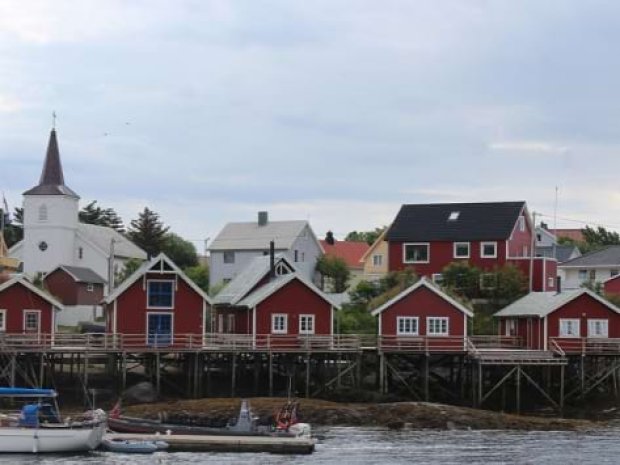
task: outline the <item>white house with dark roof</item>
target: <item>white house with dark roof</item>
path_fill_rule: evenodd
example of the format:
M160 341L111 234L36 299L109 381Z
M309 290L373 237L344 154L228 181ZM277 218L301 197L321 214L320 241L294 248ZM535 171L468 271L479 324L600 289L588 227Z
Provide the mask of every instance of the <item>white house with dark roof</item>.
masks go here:
M31 277L38 273L49 273L60 265L64 265L90 269L99 276L108 277L112 271L121 269L129 258L145 260L147 257L145 252L112 228L79 223L79 196L65 184L58 146L56 131L52 129L50 136L43 170L38 184L24 193L24 239L10 248L9 255L23 262L23 272Z
M276 253L283 254L294 264L297 270L308 278L313 279L317 258L323 254L322 248L308 221L303 220L293 221L270 221L267 212L259 212L258 222L238 222L228 223L212 242L209 248L210 286L227 283L240 273L254 258L269 255L270 242L274 241Z
M603 283L610 278L620 274L620 246L609 246L602 249L585 254L579 257L560 264L558 269L563 281L563 287L567 289L577 289L588 283L593 284Z

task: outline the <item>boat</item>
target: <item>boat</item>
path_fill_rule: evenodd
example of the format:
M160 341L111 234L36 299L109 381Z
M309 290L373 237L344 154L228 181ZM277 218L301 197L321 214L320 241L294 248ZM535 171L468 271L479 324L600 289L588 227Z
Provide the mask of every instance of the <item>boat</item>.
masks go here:
M271 436L290 437L311 436L311 430L310 425L306 423L298 423L296 415L297 404L290 402L275 415L275 427L257 425L257 418L253 416L247 401L242 400L238 417L235 422L224 427L211 427L170 423L156 420L132 417L120 414L120 402L111 410L108 417L108 426L110 430L120 433L145 434L160 434L218 436Z
M101 443L101 447L111 452L130 453L153 453L158 450L163 450L168 448L168 444L164 441L136 440L125 440L104 438Z
M62 420L56 403L57 393L51 389L37 389L0 387L0 398L22 399L26 401L18 413L8 413L0 414L0 452L17 453L36 453L89 451L99 447L106 429L106 414L101 410L89 411L76 418L69 418Z

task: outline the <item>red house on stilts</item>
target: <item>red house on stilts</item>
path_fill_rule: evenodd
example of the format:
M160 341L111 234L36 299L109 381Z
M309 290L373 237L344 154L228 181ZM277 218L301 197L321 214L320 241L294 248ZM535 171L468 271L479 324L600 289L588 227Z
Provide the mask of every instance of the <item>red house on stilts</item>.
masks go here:
M499 326L500 336L510 336L518 338L521 346L528 349L541 350L556 350L560 349L566 353L585 352L592 350L598 350L613 339L620 338L620 308L588 289L559 292L538 292L530 293L501 310L494 315L500 322Z
M166 255L161 254L151 260L146 262L109 295L103 300L107 332L118 336L124 347L131 346L143 347L154 346L202 346L202 335L209 330L210 297L180 270Z
M469 319L473 317L472 311L454 298L447 294L424 277L372 312L378 319L379 346L383 350L398 350L417 351L429 353L436 352L464 352L466 348L466 342Z

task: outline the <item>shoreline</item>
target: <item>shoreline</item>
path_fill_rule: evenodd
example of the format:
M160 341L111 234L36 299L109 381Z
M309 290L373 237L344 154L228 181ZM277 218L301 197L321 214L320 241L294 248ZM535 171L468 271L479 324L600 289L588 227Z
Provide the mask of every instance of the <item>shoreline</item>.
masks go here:
M487 430L516 430L525 431L578 430L597 429L605 426L605 422L581 419L571 419L520 415L442 404L422 402L356 403L344 403L315 399L299 399L299 420L315 426L352 426L385 427L390 429ZM123 413L130 416L149 418L160 418L193 424L216 425L224 425L232 418L237 416L240 402L240 398L207 398L190 400L174 400L155 403L123 406ZM259 417L262 422L266 421L286 402L287 398L260 398L247 398L255 415Z

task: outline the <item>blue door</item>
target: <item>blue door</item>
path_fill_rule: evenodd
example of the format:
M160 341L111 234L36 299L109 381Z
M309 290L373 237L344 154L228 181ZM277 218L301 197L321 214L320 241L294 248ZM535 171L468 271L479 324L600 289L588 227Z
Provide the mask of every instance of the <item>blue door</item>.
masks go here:
M152 314L148 316L148 344L156 346L166 346L172 344L172 315L168 314Z

